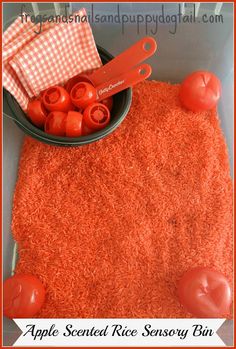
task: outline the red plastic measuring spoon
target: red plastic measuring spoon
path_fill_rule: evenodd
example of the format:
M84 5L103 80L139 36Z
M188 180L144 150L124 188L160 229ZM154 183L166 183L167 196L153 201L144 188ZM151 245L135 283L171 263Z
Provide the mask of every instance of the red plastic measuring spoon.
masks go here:
M88 77L92 84L97 87L101 84L129 71L133 68L141 63L148 58L154 54L157 48L156 41L151 37L145 37L117 56L112 60L96 71L90 75Z
M144 80L148 78L152 71L151 67L147 64L142 64L125 73L122 74L118 77L112 79L96 87L95 87L90 84L86 82L78 82L72 89L70 94L73 104L80 108L80 107L84 108L94 101L98 102L111 96ZM88 91L93 97L93 101L89 98L86 97L89 95Z
M78 75L69 80L66 85L66 88L69 93L74 85L80 81L84 81L89 82L96 87L118 76L127 72L154 54L157 48L157 44L155 40L151 37L145 37L117 56L109 62L89 75L84 74Z
M152 71L152 69L150 65L146 64L142 64L122 74L117 77L110 80L96 87L97 95L97 101L100 102L100 101L109 97L125 89L133 86L142 81L146 79L151 75Z

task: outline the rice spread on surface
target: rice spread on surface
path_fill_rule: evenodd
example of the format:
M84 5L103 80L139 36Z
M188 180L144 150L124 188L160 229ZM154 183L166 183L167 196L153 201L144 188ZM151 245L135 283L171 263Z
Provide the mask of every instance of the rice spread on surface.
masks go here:
M177 283L184 272L196 266L210 266L223 273L232 282L232 182L230 176L227 150L216 110L198 113L193 113L182 108L178 98L179 86L155 81L147 81L137 85L133 90L133 102L129 113L118 129L109 136L93 144L75 148L67 148L50 146L26 137L23 146L14 198L12 230L19 249L19 258L16 269L16 273L32 273L41 279L46 289L46 302L37 317L133 318L162 318L192 317L180 306L176 293Z

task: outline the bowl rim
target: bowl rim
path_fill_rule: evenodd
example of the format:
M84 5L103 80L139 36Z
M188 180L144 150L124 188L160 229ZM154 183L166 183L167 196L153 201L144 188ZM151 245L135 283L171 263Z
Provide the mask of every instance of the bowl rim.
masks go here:
M54 145L69 146L83 145L95 142L105 137L114 131L121 123L125 118L130 108L132 100L132 88L129 88L122 91L119 93L126 93L126 98L122 114L119 118L115 120L113 118L112 122L103 129L89 135L77 137L64 137L47 134L42 130L38 128L29 121L26 116L24 112L19 105L13 96L4 88L4 98L8 105L12 113L14 118L14 122L27 134L38 140L40 140L45 143ZM104 56L110 60L114 57L111 54L103 48L97 44L97 47L100 57ZM21 117L18 116L21 115Z

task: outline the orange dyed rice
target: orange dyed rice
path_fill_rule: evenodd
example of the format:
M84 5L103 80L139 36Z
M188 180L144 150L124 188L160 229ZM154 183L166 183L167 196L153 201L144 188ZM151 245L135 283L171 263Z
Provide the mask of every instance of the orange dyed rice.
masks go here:
M158 318L191 317L179 304L176 294L177 282L184 272L196 266L210 266L225 274L232 284L232 182L230 176L227 150L216 111L194 113L181 108L178 97L179 85L150 81L145 81L134 88L132 107L125 121L112 135L98 142L78 148L65 148L49 146L27 137L24 141L14 199L12 230L19 247L19 259L16 272L31 273L39 277L46 287L46 301L38 317L92 318L97 317Z

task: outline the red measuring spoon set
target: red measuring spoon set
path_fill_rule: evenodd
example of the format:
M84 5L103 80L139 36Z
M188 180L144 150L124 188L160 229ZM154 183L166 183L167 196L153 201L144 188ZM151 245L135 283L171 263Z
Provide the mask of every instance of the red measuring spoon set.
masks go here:
M87 135L102 129L110 123L113 100L112 96L148 78L151 74L152 70L150 65L141 63L155 53L157 45L154 39L150 37L145 37L109 62L89 75L81 74L74 77L67 82L64 87L60 86L53 86L42 92L39 97L29 102L27 114L33 124L40 128L44 128L44 132L58 136L77 137L83 135Z

